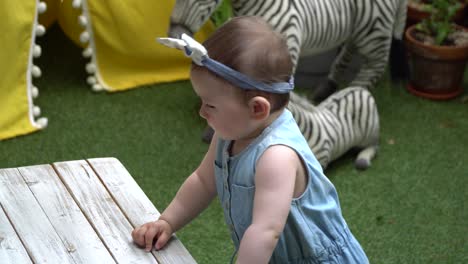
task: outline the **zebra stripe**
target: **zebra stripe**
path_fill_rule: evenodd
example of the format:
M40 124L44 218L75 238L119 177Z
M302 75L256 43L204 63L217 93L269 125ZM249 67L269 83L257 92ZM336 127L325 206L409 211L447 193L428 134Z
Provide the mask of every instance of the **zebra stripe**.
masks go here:
M374 99L368 90L361 87L349 87L334 94L317 106L315 106L304 98L294 93L290 93L291 97L287 108L290 110L296 121L309 146L324 169L328 166L329 163L342 155L350 149L355 147L361 149L355 162L356 166L361 169L369 167L372 159L376 154L378 149L379 133L379 120L377 108Z
M387 64L392 37L401 40L405 26L407 0L297 0L293 1L285 0L231 0L234 16L250 15L261 16L273 26L273 28L285 35L294 65L296 66L300 55L311 55L335 48L343 44L344 46L333 64L328 78L336 83L340 82L344 72L355 52L364 57L364 63L350 86L361 86L367 88L373 87L384 71ZM220 2L212 0L176 0L176 4L171 15L171 27L168 34L172 37L177 37L182 33L194 33L204 24ZM193 32L183 32L185 28L189 29Z

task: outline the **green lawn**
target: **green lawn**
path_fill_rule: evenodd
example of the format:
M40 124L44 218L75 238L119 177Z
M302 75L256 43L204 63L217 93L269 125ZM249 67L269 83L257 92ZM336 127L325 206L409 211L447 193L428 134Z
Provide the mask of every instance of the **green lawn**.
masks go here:
M386 77L373 91L379 108L381 127L381 148L370 169L361 173L353 167L353 155L349 154L333 163L326 173L337 188L340 196L343 213L351 229L363 246L372 263L468 263L468 105L459 99L443 102L429 101L410 95L401 86L392 86ZM197 165L208 146L199 139L205 123L197 114L198 101L188 81L166 84L153 85L119 93L93 93L85 82L84 61L79 50L55 28L42 40L48 43L39 62L44 74L36 83L41 92L36 102L41 108L43 115L49 118L49 126L43 131L0 142L0 168L14 167L97 157L116 157L122 162L160 211L166 207L184 179ZM223 218L220 206L216 202L196 220L177 234L199 263L228 263L233 248Z

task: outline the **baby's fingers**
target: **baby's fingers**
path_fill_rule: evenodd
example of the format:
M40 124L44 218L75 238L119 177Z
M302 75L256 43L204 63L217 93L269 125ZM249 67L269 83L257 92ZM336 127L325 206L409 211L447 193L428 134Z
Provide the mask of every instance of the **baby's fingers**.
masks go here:
M161 232L161 234L159 236L155 245L155 248L158 250L164 247L169 239L171 235L166 232Z
M144 246L145 244L145 234L147 230L147 226L145 225L142 226L133 230L131 234L133 239L136 244L140 246Z
M154 226L156 225L153 225L149 226L144 235L145 246L145 250L147 251L151 251L153 244L154 238L157 236L158 230L159 229Z

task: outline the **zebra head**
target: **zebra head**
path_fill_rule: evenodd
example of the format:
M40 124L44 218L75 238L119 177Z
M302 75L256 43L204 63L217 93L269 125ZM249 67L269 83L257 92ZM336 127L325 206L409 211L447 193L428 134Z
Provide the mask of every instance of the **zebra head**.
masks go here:
M199 30L208 20L212 14L220 4L222 0L176 0L176 2L170 17L170 26L168 32L168 36L172 38L180 38L183 32L184 33L191 36Z

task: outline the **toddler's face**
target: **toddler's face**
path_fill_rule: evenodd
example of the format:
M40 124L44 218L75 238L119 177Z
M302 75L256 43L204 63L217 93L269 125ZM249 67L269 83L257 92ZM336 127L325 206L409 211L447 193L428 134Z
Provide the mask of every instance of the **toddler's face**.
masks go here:
M195 74L191 74L191 80L195 93L201 98L202 104L199 112L201 117L207 120L208 124L212 127L221 138L228 140L237 140L246 137L255 129L253 119L251 118L249 109L242 96L242 92L226 84L213 76L212 74L196 72Z

